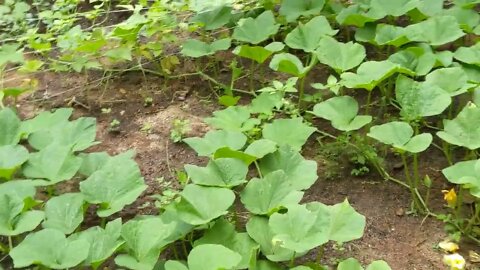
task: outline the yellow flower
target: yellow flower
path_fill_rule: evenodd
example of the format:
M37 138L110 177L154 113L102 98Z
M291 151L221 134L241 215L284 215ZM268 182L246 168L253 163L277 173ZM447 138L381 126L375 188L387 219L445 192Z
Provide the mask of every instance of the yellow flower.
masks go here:
M459 247L456 243L448 241L443 241L438 244L438 245L441 249L447 252L453 253L454 252L458 251Z
M449 190L442 190L442 192L444 195L444 199L447 203L449 207L454 208L456 205L457 199L457 195L454 188L452 188L452 189L448 191Z
M455 254L444 255L443 260L443 261L446 265L450 266L450 270L461 270L465 269L466 262L464 258L459 254L457 253L453 253Z

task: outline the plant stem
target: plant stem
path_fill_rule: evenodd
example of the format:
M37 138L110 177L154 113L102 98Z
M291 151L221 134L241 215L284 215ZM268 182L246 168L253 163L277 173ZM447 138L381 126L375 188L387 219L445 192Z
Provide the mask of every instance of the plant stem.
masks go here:
M8 240L9 250L10 252L13 248L13 244L12 237L10 236L8 236Z
M294 250L292 257L290 261L289 266L291 268L295 266L295 259L296 253Z
M304 91L306 76L305 76L301 78L300 83L299 91L298 106L299 110L301 110L302 102L302 101L304 97Z
M480 207L478 203L475 203L474 205L475 209L473 217L470 218L467 225L466 230L467 232L471 232L470 231L472 227L475 223L475 221L479 218L480 212Z
M253 59L251 62L250 68L249 85L249 90L252 92L254 92L254 77L255 67L255 63Z
M371 103L372 94L373 90L369 91L368 90L367 102L365 114L367 114L368 116L369 112Z
M419 205L417 195L415 191L416 189L413 185L408 164L406 157L407 156L403 153L401 153L402 163L403 161L405 175L407 183L408 183L412 198L413 202L414 209L419 210Z
M260 178L263 178L263 176L258 163L257 161L254 161L255 166L257 170L258 174Z
M182 243L183 252L185 257L183 258L187 258L188 256L188 251L186 246L185 241L181 241Z
M323 246L324 245L320 246L317 252L316 261L316 262L319 266L321 264L321 260L324 254L325 247Z

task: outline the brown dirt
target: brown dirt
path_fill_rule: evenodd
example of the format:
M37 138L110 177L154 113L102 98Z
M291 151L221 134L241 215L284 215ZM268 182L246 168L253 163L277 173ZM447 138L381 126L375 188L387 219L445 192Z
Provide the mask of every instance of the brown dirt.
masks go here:
M149 196L160 193L165 182L176 184L175 171L182 169L185 163L204 164L205 160L197 157L193 151L183 144L175 144L170 139L170 130L175 119L188 119L193 130L187 136L201 136L208 128L202 121L202 117L207 117L217 108L215 100L208 99L211 94L206 83L197 78L166 83L157 77L148 76L145 80L141 75L129 73L117 79L112 80L108 86L99 85L86 92L82 88L99 77L93 76L45 73L39 77L41 90L20 102L19 112L28 118L44 108L49 108L70 105L76 108L75 115L97 117L98 125L97 139L102 142L91 151L106 151L113 155L129 149L134 149L137 154L136 159L149 186L143 197L123 212L122 217L129 218L139 213L154 213ZM334 263L336 258L355 257L366 263L378 259L382 259L388 262L394 270L420 270L445 269L441 262L442 255L434 249L435 245L445 238L442 223L434 219L405 215L411 199L407 190L395 184L381 180L372 173L369 177L359 178L350 176L348 171L336 179L328 181L322 177L328 168L315 150L309 150L305 157L318 160L320 180L306 193L305 201L318 201L329 204L338 203L347 198L356 210L367 217L367 228L362 239L346 244L340 249L330 245L326 250L324 263ZM425 167L436 182L444 183L441 177L435 168ZM118 132L109 132L110 122L116 118L121 123ZM145 97L152 97L154 101L151 106L144 106ZM316 149L320 146L313 139L309 144L309 149ZM441 196L442 183L432 196ZM102 113L100 108L111 108L110 113ZM442 201L437 199L436 206L441 207ZM142 131L144 125L149 125L150 129ZM70 90L77 87L76 91Z

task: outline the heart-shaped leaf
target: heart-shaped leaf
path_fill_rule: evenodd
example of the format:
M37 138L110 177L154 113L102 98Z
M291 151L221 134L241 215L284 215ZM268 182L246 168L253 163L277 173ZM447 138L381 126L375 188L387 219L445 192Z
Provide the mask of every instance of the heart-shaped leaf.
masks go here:
M285 43L291 48L296 49L300 49L306 52L312 52L316 50L319 46L322 37L327 36L332 36L336 34L339 30L333 30L330 25L327 19L323 15L315 17L305 24L300 24L285 37Z
M232 17L232 10L231 6L226 5L222 5L215 8L197 13L192 19L192 21L201 24L204 28L204 29L208 31L217 29L223 26L229 22Z
M444 15L449 15L455 17L460 26L464 31L468 33L472 33L476 27L480 24L480 15L476 11L472 9L468 9L457 6L455 6L448 9L444 10Z
M226 50L231 47L231 39L226 38L224 39L220 39L215 41L210 44L194 39L189 39L183 43L181 53L186 56L190 57L197 58L204 56L212 55L219 51Z
M377 260L379 261L375 261L368 265L366 270L392 270L388 264L385 261L381 260Z
M194 225L201 225L207 223L216 218L226 213L229 207L233 204L235 197L234 192L226 188L206 187L190 184L189 183L180 194L181 200L174 203L167 207L167 211L172 211L176 213L183 222Z
M139 168L135 161L131 159L131 154L127 152L116 156L109 159L103 167L95 172L85 180L80 183L80 191L84 196L86 201L93 204L101 204L96 213L101 217L107 217L123 209L123 207L134 202L147 187L145 184Z
M208 270L231 269L237 269L238 266L242 259L242 256L236 252L225 247L221 245L211 244L206 244L202 245L199 245L193 248L190 252L188 256L188 270Z
M340 24L345 25L353 25L359 27L363 27L367 23L376 21L384 17L386 15L382 12L377 12L373 9L367 9L364 7L372 7L369 5L353 4L341 10L336 17L336 21Z
M317 162L310 160L305 160L301 154L290 147L286 146L279 148L276 152L267 155L259 161L259 166L261 171L264 176L276 171L281 170L285 173L290 184L295 190L306 190L312 186L318 178L317 173Z
M247 107L239 106L232 106L222 110L213 112L214 117L206 118L204 121L211 126L218 129L222 129L228 131L239 131L244 132L253 129L256 125L260 124L260 120L250 117L251 115Z
M256 18L249 18L241 19L238 24L233 33L232 38L240 41L247 42L253 44L257 44L268 39L272 35L277 33L280 25L275 23L275 18L271 10L267 10L261 14Z
M262 132L264 138L276 142L280 146L285 145L289 145L295 150L301 150L302 146L306 143L307 139L314 133L316 129L304 123L301 118L296 118L292 119L279 119L275 120L271 123L265 125Z
M462 185L469 190L472 195L480 199L480 160L471 160L459 162L453 165L442 170L442 172L449 182L460 185Z
M292 186L286 174L282 171L276 171L265 175L263 179L255 178L251 179L241 194L241 200L247 209L254 214L263 215L270 215L275 212L276 212L290 204L297 204L303 198L303 192L296 191Z
M29 154L26 148L20 145L5 145L0 147L0 179L5 178L3 179L10 180L19 167L28 160Z
M259 159L262 158L268 154L275 152L277 149L277 144L274 142L270 140L265 139L261 139L253 142L245 149L245 153L254 156Z
M376 140L385 144L390 145L397 149L401 151L405 151L413 153L417 153L425 151L431 144L433 139L432 135L428 133L424 133L414 136L414 132L412 128L409 124L405 122L394 121L388 123L376 126L371 127L370 132L366 135Z
M283 0L280 9L280 15L286 16L287 22L291 22L295 21L298 17L303 16L309 16L319 14L323 8L325 4L325 0Z
M43 130L47 130L52 128L57 125L63 125L67 123L69 119L73 112L73 109L69 108L61 108L52 112L46 111L47 112L42 112L33 118L22 122L21 127L22 132L28 135L35 132Z
M271 61L269 65L270 68L276 71L282 72L293 75L293 76L300 77L304 76L305 68L302 63L298 57L292 54L288 53L275 54Z
M283 50L284 44L280 42L274 42L264 47L258 46L242 45L237 47L233 51L233 53L239 56L253 60L260 64L265 62L273 53Z
M247 138L243 133L239 132L228 131L220 130L214 130L206 133L204 137L200 138L196 137L184 139L184 142L188 144L192 148L196 151L199 156L209 156L215 153L218 149L222 148L227 147L233 150L239 150L246 144Z
M406 30L408 37L411 41L426 42L433 46L438 46L443 45L456 40L465 35L454 16L435 16L419 23L408 26Z
M382 17L389 16L394 16L396 17L404 15L418 6L421 1L417 0L398 0L394 1L386 0L371 0L370 4L371 8L378 14L381 14Z
M20 140L21 133L20 132L20 128L21 122L16 113L12 109L8 108L0 109L0 125L2 128L2 132L0 132L0 146L9 145L16 145Z
M451 98L449 94L437 86L417 82L407 77L401 75L397 78L396 85L396 99L401 107L401 116L407 121L411 121L418 120L424 117L432 116L440 114L452 103Z
M429 73L433 69L436 64L437 60L435 55L430 48L420 47L409 47L396 53L391 55L388 60L401 66L402 67L412 71L419 76L423 76Z
M358 115L359 108L358 103L355 99L349 96L340 96L331 98L323 102L316 104L313 109L313 114L317 116L325 119L331 121L333 127L340 130L345 131L350 131L357 130L364 126L372 121L372 117L364 115Z
M79 193L67 193L56 197L51 198L45 205L45 220L42 225L45 228L49 228L56 229L66 234L71 234L82 223L83 219L83 205L84 201L83 199L83 195Z
M480 66L480 45L478 42L476 45L469 47L461 47L456 50L454 54L454 58L461 62L478 66Z
M35 210L29 211L24 211L25 204L24 201L27 197L21 197L17 195L26 195L24 194L16 194L11 191L4 191L7 193L0 194L0 235L9 236L13 236L21 234L25 232L32 231L40 224L44 217L44 212Z
M480 148L480 108L473 104L469 104L459 113L455 119L451 120L443 120L444 127L444 131L437 132L437 136L438 136L445 141L452 144L465 147L471 150L474 150Z
M200 167L190 164L185 166L185 170L192 181L194 183L198 185L222 187L230 188L246 182L246 176L248 172L248 167L242 160L231 158L220 158L215 160L211 160L206 167Z
M29 266L33 264L40 264L53 269L61 269L72 268L78 265L87 258L89 251L89 243L84 240L75 240L67 239L63 233L54 229L43 229L43 230L27 235L23 241L10 252L10 255L13 260L15 269Z
M273 115L273 111L275 107L276 108L278 109L282 107L283 103L283 94L278 92L262 92L262 93L253 99L252 98L251 102L248 106L251 113L258 114Z
M364 270L364 269L358 260L357 260L353 258L349 258L347 259L342 261L338 264L337 269L338 270Z
M405 28L387 24L379 24L376 28L375 36L374 40L374 44L382 46L383 45L391 45L397 47L399 47L405 44L410 42L407 32Z
M334 69L337 73L341 73L347 70L349 70L361 64L366 57L366 53L365 48L361 45L357 43L350 42L346 43L342 43L337 41L333 38L329 37L323 37L320 41L316 54L320 62L329 66Z
M470 87L473 87L468 84L468 78L465 72L462 68L458 67L452 67L448 68L444 68L438 69L432 72L426 76L425 80L425 84L439 87L450 94L451 96L455 96L467 92Z

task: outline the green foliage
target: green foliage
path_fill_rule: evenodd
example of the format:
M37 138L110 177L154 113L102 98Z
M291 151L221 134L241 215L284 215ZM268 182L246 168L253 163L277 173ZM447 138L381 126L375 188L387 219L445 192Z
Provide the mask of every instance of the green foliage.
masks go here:
M306 143L307 139L314 133L316 129L305 124L301 118L295 118L293 119L281 119L275 120L270 124L265 125L262 132L264 139L267 139L277 143L279 146L286 145L290 146L296 150L300 150L302 146Z
M253 44L257 44L262 42L268 39L272 35L276 34L278 30L280 25L276 24L274 14L270 11L265 11L256 18L250 18L242 19L238 22L238 26L234 30L232 38L236 40Z
M194 39L190 39L184 42L181 53L186 56L191 57L197 58L199 57L211 55L219 51L226 50L231 47L231 39L227 38L226 39L222 39L214 41L210 44Z
M414 135L414 131L410 125L405 122L401 122L395 121L380 125L371 127L370 131L367 135L372 138L378 141L388 145L392 146L399 151L404 151L413 153L417 153L425 151L429 147L432 142L433 138L431 134L425 133Z
M317 16L312 19L304 25L300 24L285 37L285 43L291 48L296 49L300 49L308 53L314 52L318 48L323 37L328 36L332 36L336 34L339 30L333 30L330 25L328 21L325 17L321 16Z
M452 120L444 120L444 130L436 133L443 140L451 144L460 146L465 147L471 150L475 149L480 148L480 109L474 104L469 104Z
M349 131L358 130L372 121L372 117L364 115L358 115L359 108L357 101L353 98L349 96L343 96L339 97L334 97L323 102L315 105L313 109L313 113L314 115L325 119L331 121L333 127L340 130L345 131Z
M230 188L246 182L246 178L248 171L248 167L242 160L231 158L220 158L215 160L211 160L206 167L200 167L189 164L185 166L185 170L193 182L198 185Z
M365 48L361 45L353 42L343 43L339 42L334 39L329 37L325 37L320 40L316 54L320 62L329 66L339 73L352 69L361 64L366 56Z
M472 195L478 198L480 198L480 164L480 160L471 160L459 162L453 165L442 170L442 172L449 182L460 185L469 190Z
M25 147L18 145L5 145L0 147L0 179L2 178L8 180L10 180L14 174L20 167L24 163L29 159L29 153Z
M280 15L285 16L288 22L292 22L296 20L299 16L308 16L317 14L321 11L325 4L325 0L283 0L280 9Z
M193 137L195 138L188 138L183 141L196 151L199 156L209 156L216 152L218 149L222 148L227 147L233 150L238 150L242 148L245 144L247 140L246 136L240 132L219 130L216 130L207 132L203 138Z
M82 222L84 218L83 215L83 203L84 205L83 195L79 193L66 193L48 200L45 206L45 220L42 225L45 228L49 228L58 230L66 234L70 234L75 231Z

